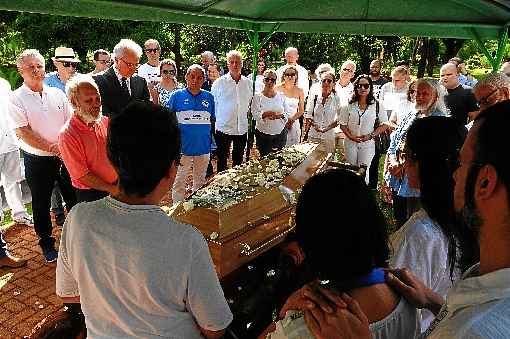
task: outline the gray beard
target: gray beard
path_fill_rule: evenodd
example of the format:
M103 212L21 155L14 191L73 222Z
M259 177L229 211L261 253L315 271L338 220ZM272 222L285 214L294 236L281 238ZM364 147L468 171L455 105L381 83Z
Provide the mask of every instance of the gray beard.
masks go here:
M76 111L76 112L81 119L88 125L89 124L99 122L102 116L102 112L99 113L98 117L93 117L92 115L87 112L83 112L79 110Z

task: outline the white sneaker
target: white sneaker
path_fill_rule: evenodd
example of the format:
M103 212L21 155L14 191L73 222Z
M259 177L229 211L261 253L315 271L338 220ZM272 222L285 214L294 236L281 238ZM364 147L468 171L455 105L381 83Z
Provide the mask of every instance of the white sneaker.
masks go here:
M14 218L13 220L16 224L20 224L25 225L30 227L34 227L34 222L32 217L28 215L25 215L19 218Z

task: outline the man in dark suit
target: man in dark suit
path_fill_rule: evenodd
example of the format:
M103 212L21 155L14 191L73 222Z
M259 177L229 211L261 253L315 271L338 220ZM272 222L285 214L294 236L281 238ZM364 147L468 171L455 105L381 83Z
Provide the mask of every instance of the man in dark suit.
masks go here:
M102 101L102 114L109 117L112 117L120 113L129 102L133 100L137 100L150 101L150 96L146 81L145 79L135 74L142 52L142 48L132 40L126 39L122 39L114 48L114 65L104 72L93 76L99 88Z

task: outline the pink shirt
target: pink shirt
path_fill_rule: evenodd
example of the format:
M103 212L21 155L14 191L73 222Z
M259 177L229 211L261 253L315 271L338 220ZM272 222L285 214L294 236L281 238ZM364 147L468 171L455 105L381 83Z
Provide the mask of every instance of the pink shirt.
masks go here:
M111 185L117 180L117 175L107 156L106 148L107 130L109 121L107 117L102 117L100 121L91 126L87 126L75 113L64 126L61 131L59 137L59 148L66 167L70 175L73 186L80 189L89 189L92 188L79 180L79 179L90 172Z

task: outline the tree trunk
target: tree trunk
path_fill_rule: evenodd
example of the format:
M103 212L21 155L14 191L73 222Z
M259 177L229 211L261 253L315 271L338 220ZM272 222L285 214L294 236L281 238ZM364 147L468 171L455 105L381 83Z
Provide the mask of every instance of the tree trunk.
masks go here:
M180 24L174 24L173 27L174 41L173 50L175 57L175 61L177 68L177 70L180 70L183 57L182 58L181 51L181 35L182 25ZM182 74L182 70L180 73Z
M420 49L420 60L418 66L417 78L422 78L424 77L426 65L429 53L430 39L428 38L423 38L422 43L422 45Z
M437 62L437 58L439 51L439 45L437 39L430 39L429 46L429 51L427 59L427 65L426 69L428 77L433 77L433 74L434 68Z
M447 63L449 59L456 56L459 51L462 47L466 40L464 39L446 38L442 38L444 39L441 39L444 44L446 48L445 53L442 58L442 64Z

